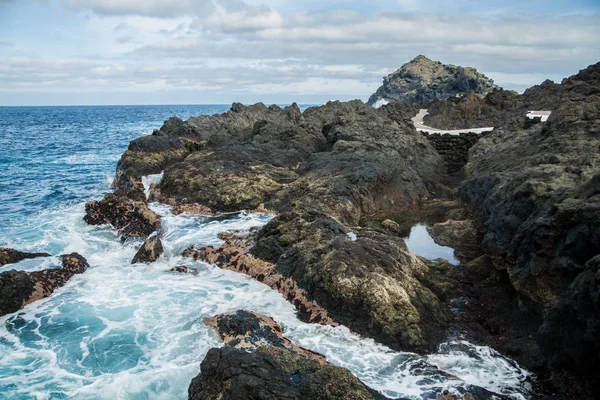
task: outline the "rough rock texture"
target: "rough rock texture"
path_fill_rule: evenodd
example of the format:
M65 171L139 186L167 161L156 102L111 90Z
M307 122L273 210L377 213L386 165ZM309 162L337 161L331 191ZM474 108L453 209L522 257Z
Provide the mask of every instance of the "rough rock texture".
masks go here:
M161 134L164 138L185 133L185 139L203 142L181 162L165 163L159 167L164 170L163 179L153 192L153 199L180 207L187 205L189 209L198 209L204 212L232 212L244 209L253 210L262 207L278 212L290 210L297 207L316 207L339 219L357 222L363 214L369 214L391 205L417 202L439 188L437 178L443 171L442 160L426 140L413 129L408 109L387 107L383 110L375 110L358 101L348 103L332 102L320 107L313 107L302 113L295 104L282 110L278 107L267 107L260 103L252 106L234 104L231 110L221 115L192 118L184 123L187 128L182 131L162 129ZM132 176L140 176L150 171L140 160L147 160L150 165L155 158L155 153L149 154L130 146L130 150L124 154L118 168ZM140 161L132 164L126 161L135 156Z
M349 229L323 214L316 212L285 213L276 217L258 232L255 246L247 253L248 244L241 246L230 240L221 248L200 249L201 259L253 276L279 290L299 308L301 316L307 316L309 321L327 323L331 320L341 323L362 334L372 337L396 349L423 351L434 349L444 336L444 330L450 319L449 310L427 285L435 289L432 283L437 278L428 276L429 270L428 265L409 253L402 239L373 230L363 228L354 232L358 239L352 240Z
M437 98L442 100L459 95L464 95L472 91L478 95L483 96L497 88L493 81L473 68L450 65L445 65L440 62L433 61L422 55L419 56L384 78L383 85L369 98L368 105L374 105L383 100L392 103L408 103L421 105L429 102Z
M505 120L512 117L514 112L517 108L523 112L519 113L520 118L524 118L527 110L522 110L523 105L522 100L516 92L498 89L491 92L482 98L471 91L467 96L450 98L444 101L436 99L424 107L428 109L428 113L424 118L425 125L435 128L442 129L463 129L474 128L495 127L505 123Z
M458 135L431 133L424 133L423 134L442 157L447 170L450 173L461 171L468 161L469 149L476 143L480 136L475 133L462 133Z
M239 311L232 314L219 315L208 320L209 325L215 327L225 342L225 347L210 349L201 365L201 373L191 381L188 391L190 400L217 400L254 399L258 400L301 399L311 400L322 399L385 399L385 397L367 387L349 371L326 362L323 356L294 345L282 335L282 329L270 318L246 311Z
M540 337L541 348L554 365L568 366L578 376L589 376L591 365L596 372L600 357L598 350L599 336L589 335L600 322L597 308L590 304L589 290L594 284L589 277L594 266L593 260L600 252L600 94L600 64L596 64L557 85L544 84L524 94L527 98L556 107L547 122L525 129L517 125L505 126L482 139L472 148L470 161L466 168L469 176L460 189L461 197L477 211L485 235L484 242L493 253L504 261L511 283L520 295L523 302L546 318ZM564 330L582 338L576 346L562 335L556 333ZM584 346L588 351L578 352L579 346ZM561 352L555 352L561 346L566 346Z
M324 308L315 301L308 299L306 293L294 280L279 273L273 263L260 259L249 253L249 249L253 244L255 235L248 232L239 232L233 231L219 234L219 237L226 241L222 247L202 247L198 248L192 247L184 251L183 256L190 257L250 276L278 291L297 308L300 318L306 322L333 325L337 325Z
M33 253L21 252L14 249L0 247L0 267L5 265L10 264L16 263L25 259L30 259L40 257L48 257L52 255L45 253Z
M139 263L150 263L156 261L160 256L163 252L163 248L161 240L157 234L154 234L147 238L144 242L135 255L132 261L132 264Z
M0 310L0 316L18 311L28 304L49 296L58 288L63 286L70 279L76 274L82 274L89 266L86 260L80 255L76 253L61 256L62 262L62 269L51 269L33 272L28 272L13 270L0 273Z
M161 223L160 216L153 211L149 209L145 201L137 201L121 195L110 193L105 196L101 201L88 201L85 207L86 214L84 217L85 222L92 225L97 225L110 224L118 230L120 235L124 238L137 237L145 238L161 227Z

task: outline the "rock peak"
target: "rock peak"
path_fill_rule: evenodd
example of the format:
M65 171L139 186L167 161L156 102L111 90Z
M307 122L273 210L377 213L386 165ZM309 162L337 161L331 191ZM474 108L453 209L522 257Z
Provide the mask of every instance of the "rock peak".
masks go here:
M493 90L498 88L493 81L473 68L442 64L441 62L432 60L421 54L384 78L383 85L370 98L367 104L394 103L405 103L421 105L428 103L437 98L442 100L458 96L463 96L472 91L481 98Z

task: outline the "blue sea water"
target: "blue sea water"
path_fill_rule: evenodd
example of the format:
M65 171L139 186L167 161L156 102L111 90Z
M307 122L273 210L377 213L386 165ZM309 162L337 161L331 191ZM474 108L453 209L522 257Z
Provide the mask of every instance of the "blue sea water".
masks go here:
M229 229L242 229L266 224L270 215L241 213L226 219L187 215L173 215L168 205L152 204L152 208L163 216L165 253L158 261L149 265L131 264L136 244L122 245L115 231L107 226L88 226L83 221L85 200L100 197L109 190L117 161L131 140L160 127L165 119L174 115L183 118L226 111L229 106L185 106L37 107L0 107L0 245L30 251L46 251L54 256L20 262L0 269L36 270L60 266L56 255L77 251L87 258L91 267L48 298L29 305L21 311L0 318L0 399L186 399L189 382L199 371L199 365L209 348L221 345L216 334L203 323L203 317L244 308L270 315L284 327L286 335L300 345L322 353L333 363L346 367L368 384L390 396L418 398L429 392L475 384L520 398L527 395L527 371L488 348L461 342L450 342L441 347L439 352L425 357L394 351L356 335L344 327L329 327L304 323L298 320L294 308L279 293L245 276L180 257L181 251L192 244L219 245L217 233ZM198 270L198 275L169 273L170 267L183 264ZM423 363L437 366L461 379L456 379L423 370Z

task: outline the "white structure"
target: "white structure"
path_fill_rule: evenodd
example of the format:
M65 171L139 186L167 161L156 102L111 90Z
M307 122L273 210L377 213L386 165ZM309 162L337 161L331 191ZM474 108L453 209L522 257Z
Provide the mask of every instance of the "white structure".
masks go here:
M433 128L428 126L424 125L423 119L428 113L428 109L420 109L419 112L412 120L414 124L417 131L429 133L438 133L443 134L458 135L462 133L466 133L470 132L479 134L491 131L495 128L493 127L476 128L453 130L445 130ZM541 117L541 121L544 122L548 119L552 112L550 111L528 111L527 116L528 118L532 119L537 117Z
M541 121L543 122L547 121L552 112L553 111L528 111L527 116L528 118L532 119L537 117L541 117Z
M466 133L471 132L480 134L480 133L492 131L495 127L473 128L469 129L451 130L443 130L434 128L424 125L423 119L428 113L428 109L420 109L418 114L412 119L416 129L421 132L432 133L448 134L453 135L458 135L462 133Z

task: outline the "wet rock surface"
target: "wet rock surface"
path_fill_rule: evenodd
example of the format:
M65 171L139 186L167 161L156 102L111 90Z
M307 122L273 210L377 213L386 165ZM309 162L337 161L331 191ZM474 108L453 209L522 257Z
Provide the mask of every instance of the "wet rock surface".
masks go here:
M80 274L86 271L90 267L86 259L77 253L70 254L61 256L62 268L58 269L50 269L33 272L29 272L13 270L0 273L0 292L2 295L0 298L0 316L18 311L27 305L33 302L49 296L57 289L63 286L76 274Z
M235 313L221 315L208 319L207 323L215 328L225 343L225 347L210 349L201 366L201 373L193 379L188 390L190 400L233 399L337 399L386 399L382 395L366 386L348 370L328 363L322 355L296 346L282 335L282 330L271 318L247 311L239 311Z
M421 105L428 103L435 99L443 99L453 98L459 95L464 95L472 91L478 95L483 96L497 88L493 81L473 68L442 64L441 62L433 61L424 56L420 55L394 72L385 77L383 84L369 99L368 104L374 105L379 101L384 100L393 103L405 103Z
M41 257L48 257L52 255L46 253L32 253L22 252L14 249L8 248L0 247L0 267L4 266L4 265L16 263L23 260Z
M89 201L85 207L86 214L83 221L91 225L98 225L109 224L118 230L123 239L132 238L146 238L161 227L161 221L160 216L153 211L149 209L145 201L139 201L133 200L128 197L114 193L109 193L101 201Z
M156 261L160 256L163 252L163 246L158 234L154 234L147 238L137 252L132 261L132 264L139 263L150 263Z
M252 255L249 251L255 241L255 232L223 232L218 236L226 242L220 247L190 247L183 252L183 257L190 257L250 276L278 291L298 309L300 319L307 322L331 325L338 325L329 315L328 312L315 301L308 298L306 291L301 288L296 281L279 273L274 264Z

